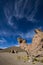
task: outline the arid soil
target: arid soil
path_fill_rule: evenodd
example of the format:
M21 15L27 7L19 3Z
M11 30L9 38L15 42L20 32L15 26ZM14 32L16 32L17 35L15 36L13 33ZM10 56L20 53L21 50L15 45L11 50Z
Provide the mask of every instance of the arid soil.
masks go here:
M25 58L26 57L26 53L24 52L14 53L16 54L12 53L8 53L2 52L4 53L0 53L0 65L43 65L43 63L39 62L31 63L33 62L27 62L29 61ZM24 57L23 57L23 56L24 56Z

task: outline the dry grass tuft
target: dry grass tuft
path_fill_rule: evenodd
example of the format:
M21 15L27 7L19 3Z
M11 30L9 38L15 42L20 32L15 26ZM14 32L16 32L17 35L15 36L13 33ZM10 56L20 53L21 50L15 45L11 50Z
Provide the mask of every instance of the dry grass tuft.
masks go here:
M43 63L43 59L39 61L41 62L42 63Z
M29 57L25 56L17 56L18 61L19 60L23 60L25 62L29 60Z

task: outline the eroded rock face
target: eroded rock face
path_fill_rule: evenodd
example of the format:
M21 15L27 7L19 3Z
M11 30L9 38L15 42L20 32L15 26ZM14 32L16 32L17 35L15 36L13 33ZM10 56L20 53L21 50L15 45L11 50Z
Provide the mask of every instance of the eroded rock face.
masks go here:
M18 38L18 42L20 43L20 48L21 48L28 52L28 54L35 55L35 54L38 55L38 51L43 48L43 32L41 30L37 29L35 30L35 34L32 40L32 44L27 44L26 40L22 39L23 38Z
M33 38L32 41L32 46L33 48L31 49L39 47L39 45L42 45L43 43L42 39L43 41L43 32L40 30L36 29L35 32L36 33Z

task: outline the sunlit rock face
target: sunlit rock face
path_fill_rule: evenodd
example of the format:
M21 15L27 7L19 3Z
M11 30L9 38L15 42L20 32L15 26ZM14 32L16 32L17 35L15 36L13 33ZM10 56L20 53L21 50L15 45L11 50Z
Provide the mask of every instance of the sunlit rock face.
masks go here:
M27 47L26 40L22 39L23 38L18 38L18 41L20 45L20 48L25 49L26 48L27 50Z
M41 40L43 39L43 32L41 30L37 29L36 28L35 33L36 33L33 38L32 42L33 48L36 47L37 47L37 45L41 44Z
M19 43L20 43L20 47L25 50L29 53L30 51L30 54L35 55L41 54L40 50L43 48L43 32L41 30L37 29L35 30L35 34L32 40L32 44L25 44L27 43L26 40L25 40L21 38L18 39Z
M34 47L33 54L39 55L37 54L41 54L40 50L42 49L43 45L43 32L41 30L37 29L36 28L35 33L36 33L33 38L32 43L32 50ZM34 52L35 52L35 53L34 54Z

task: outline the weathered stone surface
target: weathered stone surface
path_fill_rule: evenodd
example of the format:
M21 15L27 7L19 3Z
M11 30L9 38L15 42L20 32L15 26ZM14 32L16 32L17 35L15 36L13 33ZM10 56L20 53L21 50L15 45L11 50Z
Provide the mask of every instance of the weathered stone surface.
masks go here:
M41 54L41 51L40 50L43 49L43 32L41 30L37 29L35 30L35 34L32 40L32 44L28 44L25 42L27 41L21 38L18 38L18 42L20 43L20 48L21 48L28 52L28 54L32 55L36 55ZM42 50L42 51L43 51L43 50Z

